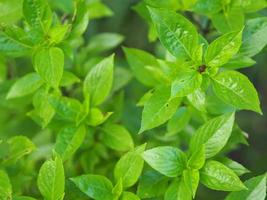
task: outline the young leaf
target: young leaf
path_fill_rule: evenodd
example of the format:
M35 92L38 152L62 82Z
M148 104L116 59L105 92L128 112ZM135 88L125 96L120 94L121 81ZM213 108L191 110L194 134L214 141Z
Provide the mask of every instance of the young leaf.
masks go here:
M190 142L190 146L191 152L197 151L201 146L202 145L206 146L205 147L205 154L206 158L208 158L212 157L218 153L226 144L231 134L233 126L234 120L234 113L230 113L212 119L207 122L199 128L195 134L193 136Z
M145 102L144 108L142 114L142 118L141 127L139 131L140 134L146 130L151 129L160 125L164 123L172 117L181 101L179 98L171 98L170 94L171 92L169 87L167 86L163 86L156 89L156 90L146 103Z
M157 29L160 40L167 50L177 58L187 58L192 59L195 50L198 46L198 34L193 24L181 15L173 11L162 9L158 9L149 7L149 11L151 15L152 20Z
M257 92L253 85L246 76L236 71L223 71L216 76L212 78L212 86L216 96L226 103L231 105L239 109L243 109L250 110L260 113L261 113L260 103L259 101Z
M93 107L94 108L91 108L90 112L87 118L86 123L90 126L94 126L94 127L99 125L105 122L112 114L112 112L105 113L105 114L101 112L102 111L97 108Z
M166 177L155 171L147 171L140 178L137 190L137 195L141 198L151 198L160 196L165 193L165 191L167 187L168 180Z
M144 51L132 48L128 48L124 47L123 50L126 56L128 62L134 75L137 79L139 81L143 84L147 86L155 86L159 84L160 83L158 79L157 79L153 76L151 76L151 72L146 68L146 66L150 66L157 69L160 69L159 63L158 63L156 58L152 55Z
M164 175L170 177L176 177L182 174L183 170L185 169L186 163L186 157L184 153L180 150L177 148L172 147L168 146L161 146L163 147L158 147L145 151L143 155L144 160L154 169Z
M186 187L185 180L182 178L181 177L178 181L174 181L169 187L166 192L164 198L164 200L192 200L192 196L190 191L187 186Z
M144 162L141 156L142 153L144 152L146 144L144 144L140 146L135 148L135 149L130 151L121 157L119 161L117 163L114 170L114 176L116 180L119 180L121 178L123 182L123 187L126 188L131 186L135 184L137 181L142 172Z
M249 189L245 191L236 192L232 192L227 196L225 200L264 200L266 197L266 174L260 176L258 176L245 181L245 186Z
M77 127L75 126L67 126L63 128L62 128L60 132L58 134L55 145L55 150L61 157L63 161L64 161L70 158L80 146L85 138L86 130L84 126Z
M4 170L0 170L0 199L3 200L12 199L11 194L12 196L12 188L8 175Z
M172 83L171 90L171 96L174 97L183 97L193 92L200 87L200 86L202 82L202 76L197 71L193 70L186 70L185 68L185 71L181 71Z
M106 178L106 177L98 175L93 175L90 174L86 175L82 175L77 177L71 178L71 181L74 182L77 187L84 193L88 196L96 200L112 200L112 192L113 186L109 179Z
M188 169L183 171L183 177L185 184L188 188L188 189L191 193L193 198L195 198L195 196L199 183L199 171L197 170Z
M189 158L187 165L191 168L196 169L201 169L205 163L205 145L202 145L195 150Z
M84 90L85 97L88 93L89 94L91 99L91 103L94 107L102 103L107 97L112 87L113 79L113 69L114 55L111 56L104 59L95 66L87 75L84 81L83 92Z
M65 182L64 171L64 170L61 158L57 155L54 160L47 160L41 167L38 175L38 179L37 181L38 187L43 197L48 200L59 200L63 199L64 195Z
M56 88L58 87L61 80L63 74L64 62L64 56L63 51L59 48L55 47L52 47L48 48L44 48L40 50L35 54L34 59L34 65L35 69L40 76L41 76L44 81L52 87Z
M12 86L8 93L6 98L8 99L20 97L28 95L32 93L38 89L43 83L43 82L40 77L37 73L29 73L16 81Z
M133 149L134 145L133 140L130 133L129 133L127 129L120 125L108 123L103 127L103 143L107 145L109 147L115 150L122 151L127 151Z
M223 65L229 61L238 51L241 45L242 39L242 31L237 31L239 32L233 32L225 34L222 36L213 41L208 47L205 56L205 60L206 64L210 67L218 67Z
M232 170L228 168L224 165L219 162L211 160L206 162L205 166L201 169L200 173L200 177L201 183L202 183L209 188L214 190L231 191L237 191L244 190L247 188L246 187Z

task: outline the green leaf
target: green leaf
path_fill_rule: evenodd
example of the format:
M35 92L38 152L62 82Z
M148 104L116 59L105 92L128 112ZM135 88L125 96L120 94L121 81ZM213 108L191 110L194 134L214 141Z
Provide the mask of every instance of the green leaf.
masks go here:
M250 171L244 167L244 166L237 162L226 157L222 157L218 159L217 160L232 170L239 176L240 176L246 173L249 173Z
M199 88L202 82L202 78L201 74L194 70L189 70L185 69L180 72L172 83L171 90L171 96L174 97L183 97L189 95L189 94L194 92L195 90Z
M267 6L267 4L265 0L245 0L247 1L242 1L240 2L242 7L245 11L246 12L255 12L264 8Z
M106 51L110 50L118 46L124 39L125 38L121 35L116 33L100 33L102 34L98 34L90 39L88 46L86 47L86 51L91 54L97 54L102 53Z
M20 78L13 84L8 93L6 98L8 99L20 97L28 95L36 91L43 83L43 82L40 77L37 73L29 73L24 76Z
M60 86L61 86L65 87L73 85L75 83L79 83L80 81L80 80L76 75L71 72L69 72L65 70L64 70L61 81L60 82Z
M156 69L160 69L159 63L158 63L156 58L152 55L142 50L132 48L128 48L124 47L123 50L126 56L127 60L134 75L137 79L138 81L147 86L155 86L159 84L160 83L158 79L153 76L151 76L151 73L146 66L154 67L152 68Z
M154 169L164 175L170 177L176 177L182 174L183 170L185 169L186 163L186 156L180 149L169 146L161 146L163 147L158 147L145 151L143 155L144 160Z
M171 118L177 109L178 105L179 105L181 100L178 98L172 98L170 97L171 93L170 88L168 86L164 86L157 88L153 94L145 104L144 107L142 114L142 118L141 127L139 131L140 134L146 130L154 128L164 123Z
M205 165L200 172L200 177L201 183L202 183L209 188L214 190L231 191L237 191L244 190L247 188L246 187L232 170L228 168L224 165L219 162L211 160L207 161Z
M140 198L149 198L158 197L164 194L166 190L168 181L166 177L155 171L146 171L141 177L138 183L137 194Z
M187 186L186 187L185 180L182 178L181 178L177 181L175 180L169 187L166 192L164 198L164 200L192 200L192 196L190 191Z
M54 160L51 159L46 161L41 167L38 176L37 184L40 191L45 200L62 200L64 196L65 180L64 174L64 170L61 158L57 155Z
M193 9L193 11L201 14L208 15L214 14L220 11L222 6L221 4L221 0L198 0L194 6Z
M76 151L80 146L85 138L86 130L84 126L77 127L75 126L67 126L63 128L62 128L58 134L55 145L55 150L61 157L63 161L64 161L70 158Z
M199 171L197 170L188 169L183 171L183 177L185 184L188 188L188 189L191 193L193 198L195 198L196 193L199 183Z
M109 179L106 178L106 177L98 175L93 175L90 174L86 175L82 175L77 177L71 178L71 181L74 182L77 187L84 193L88 196L96 200L112 200L112 192L113 186Z
M127 129L120 125L108 123L104 125L103 130L103 143L109 147L115 150L120 151L127 151L133 149L134 145L133 140L130 133L129 133Z
M122 179L119 179L116 184L113 188L112 190L113 198L115 199L119 199L119 198L121 195L123 191Z
M206 64L210 67L218 67L223 65L229 61L238 51L241 45L242 39L242 31L237 31L239 32L231 32L223 35L212 42L208 47L205 56L205 60Z
M140 198L136 195L134 193L125 191L125 192L122 193L122 195L121 200L140 200Z
M55 26L49 30L49 34L48 32L50 38L49 39L51 43L56 44L60 43L63 40L70 28L70 26L71 25L67 24L62 25L60 24Z
M40 50L35 54L34 59L34 65L35 69L40 76L41 76L44 81L52 87L56 88L58 87L61 80L63 74L64 64L64 56L63 51L59 48L55 47L52 47L48 48L44 48Z
M100 2L96 1L91 1L91 2L88 6L89 18L92 19L104 17L112 16L113 14L112 10L104 4Z
M35 198L26 196L16 196L12 197L12 200L37 200Z
M8 175L4 170L0 170L0 198L1 200L5 200L12 199L11 194L12 196L12 188Z
M190 103L193 107L202 112L206 112L206 96L205 92L200 89L196 89L194 92L188 95L187 94L187 98ZM205 81L206 80L202 81L205 82Z
M234 120L234 113L230 113L212 119L208 121L198 129L191 139L190 144L190 148L191 152L195 152L196 151L203 145L205 146L205 157L208 158L215 156L226 144L231 134L233 126Z
M196 169L201 169L205 163L205 145L201 145L200 147L193 152L189 158L187 165L191 168Z
M265 34L267 30L267 17L258 17L260 18L255 18L247 20L243 35L243 40L242 45L240 49L240 54L246 56L251 57L257 54L266 46L267 42L266 34Z
M93 108L95 107L91 108L90 112L86 120L86 123L90 126L94 126L92 127L98 126L106 121L112 114L112 112L105 113L105 114L101 112L102 111L97 108Z
M151 15L152 20L157 29L158 35L161 42L169 52L173 55L178 58L187 58L192 59L198 45L198 34L193 24L181 15L173 11L164 9L158 9L149 7L149 11Z
M245 186L249 189L245 191L236 192L232 192L227 196L225 200L264 200L266 197L266 174L260 176L258 176L245 181Z
M83 91L84 91L85 96L90 94L91 104L94 106L101 104L107 97L112 87L113 79L113 69L114 55L111 55L100 62L88 73L84 81Z
M222 101L235 107L239 109L243 109L250 110L260 113L261 113L260 103L259 101L257 92L253 85L246 76L236 71L223 71L216 76L212 78L212 86L215 93L217 97L221 99Z
M44 32L46 32L49 28L52 22L52 13L46 0L24 0L23 3L23 13L26 20L28 24L32 27L36 29L41 30Z
M135 149L130 151L121 157L119 161L117 163L114 170L114 176L116 180L122 179L124 188L130 187L131 186L135 184L138 180L138 179L142 172L144 161L142 158L141 154L144 152L146 144L144 144L140 146L135 148Z

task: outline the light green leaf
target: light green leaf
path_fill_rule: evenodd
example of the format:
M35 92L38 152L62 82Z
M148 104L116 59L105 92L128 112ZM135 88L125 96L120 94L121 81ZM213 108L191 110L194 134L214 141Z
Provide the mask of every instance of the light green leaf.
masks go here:
M166 177L155 171L146 171L141 177L138 183L137 194L139 197L143 199L148 198L158 197L164 194L166 190L168 184L168 180Z
M105 122L112 114L112 112L104 113L102 113L100 109L94 107L92 108L91 108L90 112L86 120L86 123L90 126L94 126L94 127L99 125Z
M89 18L92 19L104 17L112 16L113 14L112 10L104 4L98 1L90 1L93 2L88 5Z
M205 145L202 145L196 149L191 155L189 158L187 165L191 168L196 169L201 169L205 163Z
M230 113L212 119L208 121L198 129L191 139L190 144L190 148L191 152L195 152L196 151L203 145L205 146L205 154L206 158L209 158L215 156L226 144L231 134L233 126L234 120L234 113Z
M195 51L198 46L198 34L193 24L181 15L173 11L164 9L158 9L149 7L149 11L151 15L152 20L157 29L158 35L160 40L167 50L173 55L178 58L188 58L192 59Z
M127 151L133 149L134 145L131 135L126 128L120 125L108 123L104 125L103 130L103 143L109 147L115 150L120 151Z
M100 62L88 73L84 81L83 91L85 96L88 94L90 95L91 103L94 106L101 104L107 97L112 87L113 79L113 69L114 55L111 55Z
M202 183L209 188L214 190L229 191L237 191L244 190L247 188L246 187L232 170L228 168L224 165L219 162L211 160L207 161L205 165L200 172L200 177L201 183Z
M267 2L264 0L246 0L244 1L240 1L240 3L245 12L255 12L259 10L263 9L267 6ZM237 2L239 3L238 0Z
M3 200L12 199L11 194L12 196L12 188L8 175L4 170L0 170L0 199Z
M243 40L242 45L240 49L240 54L242 55L251 57L257 54L266 46L267 42L266 34L267 28L267 17L258 17L260 18L255 18L247 20L243 35Z
M245 191L236 192L233 192L228 195L225 200L264 200L266 197L266 174L260 176L258 176L245 181L245 186L249 189Z
M65 25L58 24L60 25L57 25L50 29L48 35L49 33L50 38L49 39L51 43L56 44L60 43L63 40L67 33L70 29L70 25L68 24L63 24Z
M40 77L37 73L30 73L20 78L13 84L8 93L6 98L8 99L20 97L28 95L32 93L38 89L43 83L43 82Z
M171 118L177 109L178 105L179 105L181 100L178 98L172 98L170 97L171 93L170 88L168 86L164 86L157 88L153 94L145 104L144 107L142 114L142 118L141 127L139 131L140 134L146 130L154 128L164 123Z
M192 196L190 191L187 186L186 187L185 180L182 178L181 178L177 181L175 180L169 187L166 192L164 198L164 200L192 200Z
M243 109L250 110L260 113L261 113L260 103L259 101L257 92L253 85L246 76L236 71L223 71L216 76L212 78L212 86L215 93L217 97L221 99L222 101L235 107L239 109Z
M60 82L60 86L66 87L69 86L73 85L75 83L79 83L80 81L80 80L76 75L71 72L64 70L61 81Z
M190 70L184 69L186 70L181 70L181 72L180 72L172 83L171 90L171 96L174 97L183 97L189 95L189 94L194 92L195 90L199 88L202 82L202 77L200 73L194 70Z
M61 158L57 155L54 160L51 159L46 161L41 167L38 175L37 184L40 191L45 200L62 200L64 196L65 180L64 174L64 170Z
M76 151L80 146L85 138L86 130L84 126L77 127L75 126L67 126L63 128L62 128L58 134L55 145L55 150L61 157L63 161L64 161L70 158Z
M115 200L119 199L119 198L121 195L123 191L122 179L119 179L116 184L113 188L112 191L113 197Z
M113 186L109 179L106 178L106 177L98 175L94 175L88 174L89 175L84 175L72 178L71 179L80 190L88 196L96 200L112 200L112 192Z
M201 14L209 15L214 14L220 11L222 7L221 0L198 0L194 6L193 9L193 11Z
M12 200L37 200L35 198L26 196L14 196L13 195Z
M35 54L34 59L34 65L35 69L40 76L41 76L44 81L52 87L56 88L58 87L61 80L63 74L64 62L64 56L63 51L59 48L55 47L52 47L48 48L44 48L40 50Z
M132 48L128 48L124 47L123 50L126 56L128 62L135 77L136 77L138 81L147 86L155 86L159 84L160 83L158 79L156 77L152 76L151 77L151 73L146 66L154 67L152 68L156 69L160 69L159 63L158 63L156 58L153 55L146 52L142 50Z
M29 25L34 28L42 31L45 32L48 30L52 22L52 11L50 10L48 2L45 0L24 0L23 3L23 13L26 20Z
M186 166L186 156L180 149L169 146L161 146L163 147L158 147L145 151L143 155L144 160L154 169L164 175L170 177L176 177L182 174L182 173Z
M238 51L241 45L242 39L242 31L237 31L239 32L231 32L223 35L212 42L208 47L205 56L205 60L206 64L210 67L218 67L223 65L229 61Z
M119 180L121 178L123 182L123 187L126 188L131 186L135 184L137 181L142 172L144 161L142 158L141 154L144 152L146 144L144 144L140 146L135 148L135 149L130 151L121 157L119 161L117 163L114 170L114 176L116 180Z
M188 169L183 171L183 177L185 184L188 188L188 189L191 193L193 198L195 198L195 196L199 183L199 171L197 170Z
M140 198L136 195L134 193L125 191L125 192L122 193L122 195L121 200L140 200Z
M237 162L226 157L222 157L218 159L217 160L232 170L239 176L240 176L246 173L249 173L250 171L244 167L244 166Z

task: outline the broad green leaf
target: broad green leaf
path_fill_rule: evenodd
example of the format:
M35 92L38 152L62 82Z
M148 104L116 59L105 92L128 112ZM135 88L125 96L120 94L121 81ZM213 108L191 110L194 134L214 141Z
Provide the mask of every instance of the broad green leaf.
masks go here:
M130 133L129 133L127 129L120 125L108 123L109 124L105 124L103 128L103 140L102 140L104 144L113 149L119 151L127 151L133 149L134 145L133 140Z
M51 159L46 161L41 167L38 175L37 184L40 191L45 200L62 200L64 196L65 181L64 170L61 158L57 155L54 160Z
M212 119L208 121L198 129L191 139L190 144L190 148L191 152L194 152L198 150L203 144L205 147L205 157L208 158L215 156L226 144L231 134L233 126L234 120L234 113L230 113Z
M65 87L73 85L75 83L79 83L81 80L74 74L65 70L64 70L61 81L60 82L60 86L61 86Z
M113 14L112 10L104 4L98 1L91 1L88 6L89 18L92 19L104 17L112 16Z
M191 193L193 198L195 198L196 193L199 183L199 171L197 170L188 169L183 171L183 177L185 184L188 188L188 189Z
M145 67L148 66L158 69L160 69L159 63L158 63L156 58L152 55L142 50L132 48L128 48L124 47L123 50L126 56L127 60L134 75L137 79L139 81L143 84L147 86L155 86L159 84L160 83L158 79L157 79L153 76L151 76L151 72Z
M151 198L160 196L164 194L167 187L167 185L168 181L166 177L155 171L146 171L141 177L138 183L137 194L140 198Z
M158 147L148 150L145 151L143 155L144 160L154 169L164 175L170 177L176 177L182 174L182 173L186 166L186 157L184 153L180 150L177 148L169 146L161 146L163 147Z
M35 29L36 29L39 31L47 32L48 28L49 29L52 22L52 12L47 1L45 0L24 0L23 3L23 13L26 20L29 25Z
M138 179L142 172L144 161L141 155L144 152L146 144L144 144L140 146L135 148L135 149L130 151L121 157L119 161L117 163L114 170L114 176L116 180L122 179L123 183L123 187L126 188L131 186L135 184L138 180Z
M255 12L264 8L267 7L267 2L264 0L247 0L243 1L240 1L240 2L241 5L245 12ZM237 2L239 3L239 2L238 0Z
M177 133L181 131L185 128L189 121L191 116L188 108L186 107L180 107L168 122L167 125L167 129L168 133L166 134L171 135L172 135Z
M196 149L191 155L189 158L188 163L187 162L188 167L192 168L193 169L201 169L205 163L205 145L202 145Z
M5 200L12 199L11 194L12 196L12 188L8 175L4 170L0 170L0 198L1 200Z
M162 87L157 88L153 94L145 104L144 107L142 114L141 129L140 127L139 133L141 133L145 131L146 130L154 128L164 123L172 117L181 101L179 98L171 98L171 94L170 87L166 86L162 86Z
M58 134L55 145L55 150L61 157L63 161L64 161L70 158L76 151L80 146L85 138L86 130L84 126L77 127L75 126L67 126L63 128L62 128Z
M205 56L205 60L206 64L210 67L218 67L223 65L229 61L238 51L241 45L242 39L242 31L237 31L239 32L231 32L223 35L212 42L208 47Z
M124 39L125 38L121 35L116 33L101 33L91 38L87 47L86 46L86 51L91 54L98 54L112 49L118 46Z
M136 105L139 106L144 106L147 101L152 97L150 96L153 96L154 91L155 93L155 89L152 89L148 91L141 97Z
M246 173L249 173L250 171L244 167L244 166L237 162L226 157L224 157L217 159L217 160L232 170L239 176L240 176Z
M193 9L193 11L201 14L209 15L214 14L220 11L222 8L221 0L198 0L194 6Z
M215 93L217 97L221 99L222 101L235 107L235 108L242 109L251 110L256 112L261 113L260 103L259 101L257 92L253 85L246 76L236 71L223 71L216 76L212 78L212 86Z
M87 174L89 175L82 175L77 177L71 178L71 179L80 190L88 196L96 200L112 200L112 192L113 186L109 179L103 176L97 175Z
M236 192L232 192L227 196L225 200L264 200L266 197L266 174L252 178L248 180L244 183L248 190L244 191Z
M206 96L205 92L200 89L196 89L194 92L188 95L187 94L187 98L191 105L198 110L202 112L206 112ZM201 81L203 82L206 80Z
M90 95L91 103L94 106L101 104L107 97L112 87L113 79L113 69L114 55L111 55L100 62L88 73L84 81L83 91L84 91L85 96L89 94Z
M50 39L49 39L51 43L56 44L60 43L63 40L70 28L70 25L69 24L59 25L61 24L57 25L50 29L49 33L48 33L50 37Z
M189 94L194 92L195 90L199 88L202 82L202 77L200 73L194 70L189 70L185 69L185 70L178 74L174 81L172 82L171 91L171 96L174 97L183 97L189 95Z
M43 82L40 77L37 73L30 73L20 78L13 84L8 93L6 98L8 99L20 97L28 95L36 91L43 83Z
M13 24L19 20L22 16L22 4L23 0L3 0L1 1L0 12L0 21L4 24Z
M181 15L173 11L164 9L158 9L149 7L150 14L153 22L157 29L158 35L160 40L167 50L173 55L178 58L187 58L192 59L192 58L198 45L198 34L193 24Z
M176 180L173 182L172 183L167 190L164 196L164 200L191 200L192 198L191 192L190 191L187 186L186 187L185 180L182 178L181 177L178 181Z
M232 170L227 167L219 162L211 160L206 162L205 166L201 169L200 174L200 179L201 183L202 183L209 188L214 190L229 191L237 191L244 190L247 188L246 187Z
M251 57L244 56L240 53L236 54L233 58L229 60L229 62L222 66L223 68L235 70L236 69L240 69L244 68L249 67L256 64L256 61L250 58ZM242 51L242 45L240 51Z
M140 200L140 198L136 195L134 193L125 191L125 192L122 193L121 200Z
M265 17L258 17L260 18L255 18L247 20L243 35L243 40L242 45L240 49L240 54L242 55L251 57L257 54L265 47L267 43L266 34L265 34L267 30L267 18Z
M61 80L63 74L64 64L64 56L63 51L59 48L55 47L51 47L49 48L44 48L38 51L37 52L34 57L34 65L35 69L37 72L46 83L52 87L56 88L58 87Z
M122 179L119 179L116 184L113 188L112 190L113 198L116 200L117 198L118 200L121 195L123 191Z

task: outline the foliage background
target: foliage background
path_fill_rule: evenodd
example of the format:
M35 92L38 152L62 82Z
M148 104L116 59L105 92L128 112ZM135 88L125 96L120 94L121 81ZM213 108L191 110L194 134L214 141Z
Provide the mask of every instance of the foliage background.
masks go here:
M241 163L253 172L244 178L248 178L254 175L263 174L267 168L267 135L266 133L267 127L267 49L266 47L260 54L255 57L257 63L255 66L245 69L240 70L247 75L254 84L259 93L263 114L262 116L253 112L245 111L238 112L236 119L241 128L247 131L249 135L250 148L242 144L238 149L230 153L230 157ZM159 57L163 57L162 47L158 42L149 43L147 36L148 28L145 22L132 10L132 6L139 2L136 0L104 0L105 4L109 6L114 13L111 17L91 21L84 36L87 41L94 35L104 32L113 32L118 33L124 36L123 46L137 48L151 52ZM1 138L9 137L13 135L23 134L33 138L40 129L32 120L25 116L25 107L21 106L18 110L17 105L23 103L14 101L9 107L6 107L5 100L6 89L10 86L4 86L0 84L0 134ZM125 89L126 100L125 109L123 117L123 122L132 133L137 133L140 125L141 109L134 106L138 100L146 90L140 83L132 79ZM29 60L22 59L18 59L19 66L13 68L12 63L9 67L9 74L15 74L18 76L26 71L31 71L31 65ZM197 199L204 200L213 199L218 196L222 196L225 194L218 192L214 192L210 190L206 191L205 188L201 188ZM115 49L117 65L129 69L122 51L121 46ZM68 5L69 0L60 0L63 4ZM267 9L263 9L262 14L267 16ZM44 138L39 138L35 137L35 142ZM51 6L56 2L51 1ZM110 55L110 51L105 54ZM209 39L212 39L212 34ZM17 0L11 0L15 2Z

